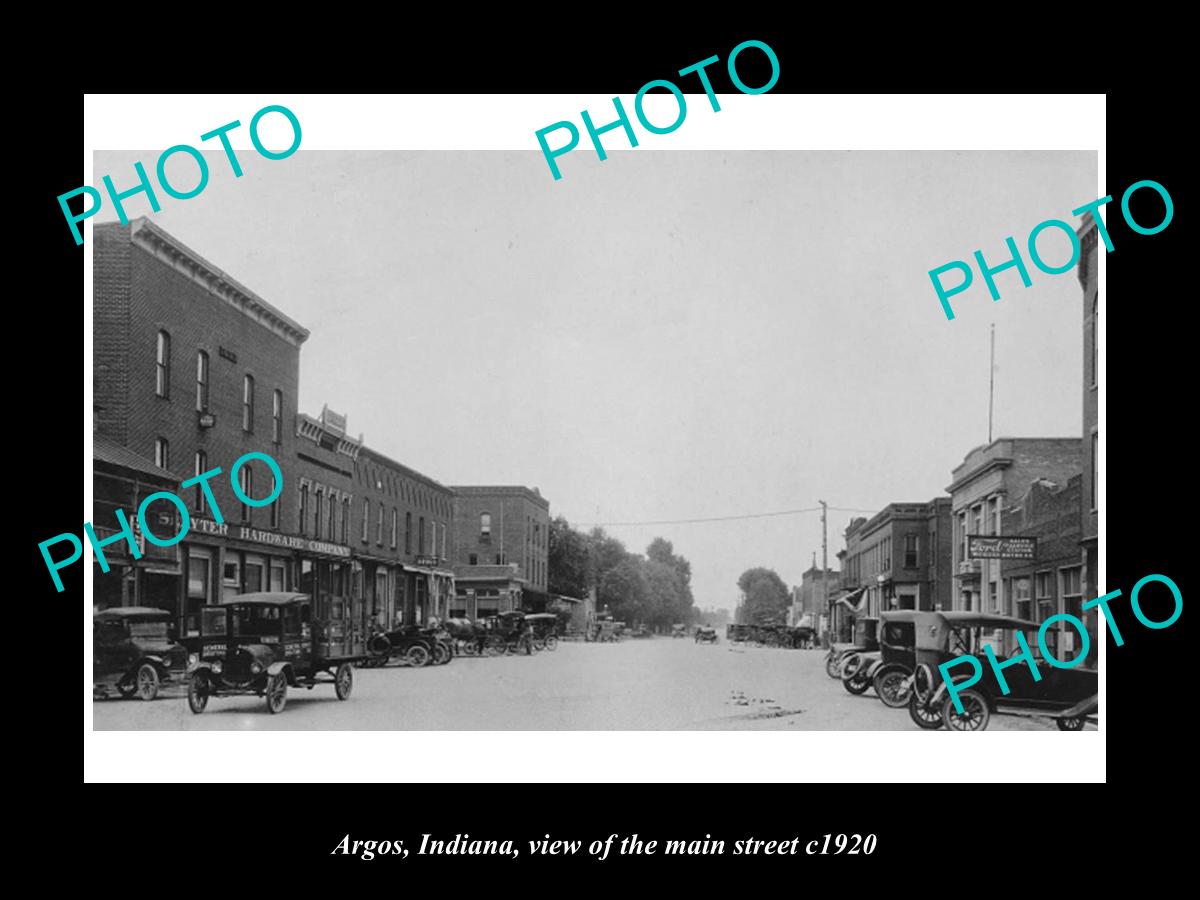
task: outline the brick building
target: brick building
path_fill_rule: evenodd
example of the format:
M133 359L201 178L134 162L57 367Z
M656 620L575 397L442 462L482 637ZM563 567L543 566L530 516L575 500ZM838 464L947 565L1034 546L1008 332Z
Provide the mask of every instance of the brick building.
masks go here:
M457 592L454 610L458 615L485 616L512 609L543 609L547 600L547 583L549 504L537 489L520 486L452 486L454 497L453 555Z
M228 476L233 463L246 452L266 453L280 465L286 485L289 461L293 458L300 347L309 332L239 282L145 218L124 226L114 223L95 226L93 233L95 430L102 437L185 479L220 467L222 473L208 481L223 523L199 486L184 490L191 512L192 530L182 544L172 547L179 569L177 610L183 635L196 633L198 607L232 593L293 586L295 547L282 524L294 520L296 494L287 490L271 505L256 509L238 500ZM271 470L258 460L244 466L238 476L244 493L257 499L271 495L274 485Z
M1078 276L1082 287L1083 357L1083 453L1081 503L1081 545L1083 568L1084 591L1089 600L1104 593L1099 584L1098 557L1098 394L1099 367L1098 354L1098 236L1096 224L1090 213L1086 213L1078 233L1081 249ZM1088 613L1094 620L1095 610ZM1094 621L1088 624L1094 630Z
M1079 544L1081 527L1079 514L1083 477L1076 473L1065 485L1038 478L1001 514L1002 534L1036 538L1036 560L1004 560L1004 606L1001 613L1041 622L1056 614L1069 613L1086 622L1091 640L1090 664L1095 664L1097 645L1094 609L1085 617L1082 608L1084 598ZM1072 659L1079 650L1077 632L1062 621L1047 636L1047 642L1058 659Z
M949 488L953 529L953 576L956 583L952 599L953 609L1000 613L1009 607L1005 595L1003 574L1013 562L997 559L969 559L967 553L968 537L972 535L1003 535L1003 514L1015 497L1021 497L1034 480L1043 479L1062 485L1080 471L1081 440L1077 438L1005 438L972 449L952 474L953 481Z
M825 602L827 585L828 597L833 599L838 593L840 582L840 574L837 570L827 569L824 574L814 561L809 569L802 573L801 584L793 589L793 601L789 613L788 624L794 626L803 625L823 631L825 627L823 620L827 618L827 609Z
M874 617L889 609L933 610L950 608L952 588L950 497L938 497L926 503L892 503L869 519L855 519L847 530L843 563L843 586L848 589L864 588L864 595L856 604L863 615Z

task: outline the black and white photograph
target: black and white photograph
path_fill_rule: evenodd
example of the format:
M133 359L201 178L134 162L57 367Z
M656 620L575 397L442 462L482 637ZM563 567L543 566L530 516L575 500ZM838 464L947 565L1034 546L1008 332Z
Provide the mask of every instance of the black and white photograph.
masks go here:
M217 141L202 144L209 184L187 201L132 194L91 218L93 553L91 548L93 723L95 731L1069 731L1096 730L1099 688L1098 571L1098 235L1093 213L1072 214L1098 196L1095 150L625 149L602 161L583 147L561 159L555 181L540 150L299 150L284 160L256 155L241 135L238 178ZM95 148L93 171L127 190L158 153ZM195 184L197 160L180 152L158 167L159 182ZM938 666L965 657L954 686Z

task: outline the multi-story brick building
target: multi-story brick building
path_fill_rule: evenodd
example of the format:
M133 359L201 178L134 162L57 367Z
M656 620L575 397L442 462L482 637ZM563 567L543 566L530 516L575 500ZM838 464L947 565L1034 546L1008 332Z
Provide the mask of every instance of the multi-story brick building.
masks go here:
M1096 657L1096 623L1093 614L1085 617L1081 606L1084 601L1079 542L1081 525L1079 515L1083 476L1076 474L1065 485L1038 478L1001 514L1002 534L1036 538L1036 558L1032 560L1005 560L1003 595L1007 602L1000 612L1041 623L1053 615L1068 613L1086 621L1091 641L1089 659L1093 664ZM1079 652L1077 631L1060 621L1047 635L1048 644L1058 659L1072 659Z
M805 625L823 631L825 626L823 622L827 617L826 597L832 598L837 596L840 584L840 573L836 570L828 569L823 573L814 561L809 569L802 573L801 584L793 588L793 600L789 613L789 626Z
M1098 394L1099 371L1098 350L1098 236L1096 224L1090 212L1084 215L1082 224L1078 232L1081 248L1078 276L1082 287L1083 357L1083 454L1081 502L1081 531L1080 540L1082 553L1084 590L1088 600L1100 596L1103 592L1099 584L1098 557ZM1089 628L1094 631L1096 610L1089 611Z
M954 531L952 571L956 584L952 601L954 609L1001 614L1009 605L1003 592L1004 584L1002 573L1012 562L995 559L972 559L968 557L968 537L974 535L1004 535L1002 515L1013 498L1021 496L1035 479L1045 479L1062 485L1080 471L1081 440L1077 438L1014 438L1004 437L972 449L952 474L953 482L947 489L951 496L951 512Z
M874 617L889 609L933 610L950 608L952 584L950 497L938 497L926 503L892 503L868 520L855 519L847 530L845 555L843 559L843 586L849 589L866 588L858 605L864 615Z
M138 218L125 227L115 223L95 226L93 234L95 429L101 436L185 479L220 467L221 474L209 480L216 509L198 485L184 492L191 509L192 530L182 544L172 548L183 576L177 609L183 635L196 632L198 607L232 593L291 586L296 548L283 525L295 518L295 493L287 490L271 505L257 509L238 500L228 475L234 462L249 451L267 454L280 465L286 485L289 461L293 458L300 347L309 332L246 287L151 222ZM244 493L253 498L269 497L275 487L271 470L261 461L247 463L238 475Z
M512 609L537 609L546 603L549 523L549 503L537 489L520 486L451 486L454 496L454 545L453 554L457 593L454 610L458 615L485 616Z

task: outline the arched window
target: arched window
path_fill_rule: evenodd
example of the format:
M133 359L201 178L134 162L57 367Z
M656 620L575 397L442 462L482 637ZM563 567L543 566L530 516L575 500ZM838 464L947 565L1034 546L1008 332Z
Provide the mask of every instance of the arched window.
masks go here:
M196 387L196 408L199 413L207 412L209 407L209 355L202 350L197 353Z
M156 359L156 393L158 397L169 398L170 380L170 365L171 339L169 333L165 331L159 331L157 336Z

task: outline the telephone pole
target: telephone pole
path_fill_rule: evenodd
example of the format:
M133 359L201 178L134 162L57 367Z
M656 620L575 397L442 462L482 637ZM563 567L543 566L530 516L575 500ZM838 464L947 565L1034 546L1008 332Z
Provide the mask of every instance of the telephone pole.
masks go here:
M821 516L822 530L822 569L823 607L826 611L828 617L827 622L827 629L830 636L829 640L832 645L832 632L833 618L832 611L829 607L829 595L827 575L828 571L827 552L827 503L821 499L820 503L822 510Z

